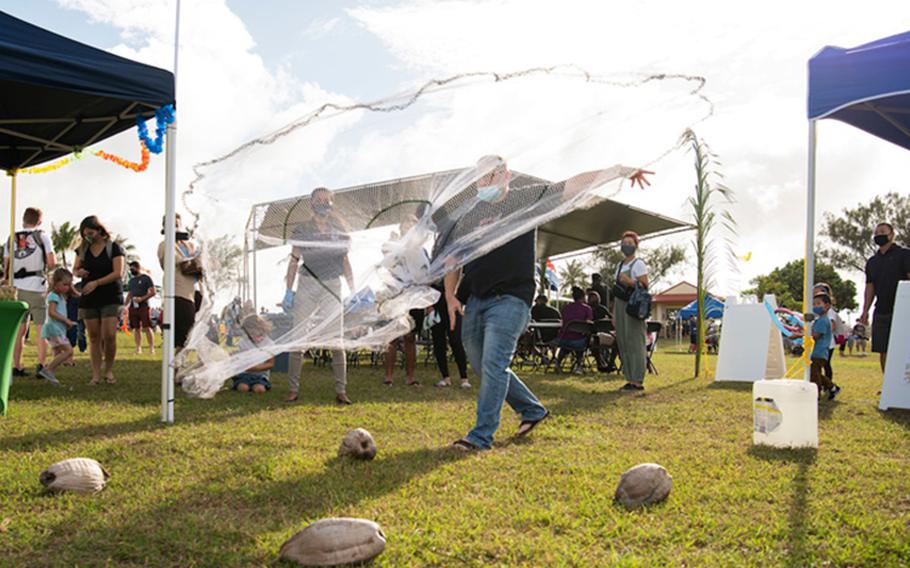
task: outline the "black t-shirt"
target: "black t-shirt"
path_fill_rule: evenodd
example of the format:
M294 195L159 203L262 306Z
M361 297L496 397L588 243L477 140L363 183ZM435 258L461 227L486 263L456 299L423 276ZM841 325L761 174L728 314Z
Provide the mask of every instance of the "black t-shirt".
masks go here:
M876 300L874 313L884 315L892 314L897 290L898 282L910 278L910 250L892 243L885 254L878 252L867 260L865 268L866 282L874 284Z
M111 246L111 253L109 257L106 245L97 256L93 255L90 248L86 250L82 258L82 268L88 271L89 275L83 279L83 284L103 278L113 272L113 258L125 256L119 244L113 242ZM119 278L113 282L98 286L91 294L80 296L79 308L97 309L109 305L123 305L122 281Z
M464 279L463 286L472 297L485 298L497 295L511 295L521 299L531 306L536 290L534 279L536 248L536 230L530 230L467 264L464 268ZM504 200L497 202L479 202L455 222L445 216L435 221L439 231L439 238L434 248L436 255L445 254L451 245L479 228L508 218L510 223L519 223L540 214L539 207L551 204L553 198L562 193L565 183L543 184L511 189ZM469 243L461 252L466 255L467 247L482 245L483 239Z
M600 302L604 306L609 304L608 292L605 286L601 283L599 283L590 285L590 289L598 293ZM597 312L595 308L595 316Z
M148 274L140 274L139 275L131 277L128 284L129 291L133 299L140 297L145 296L154 285L152 280ZM139 302L139 307L145 307L148 305L147 301Z
M531 309L531 319L535 321L553 320L557 320L561 319L561 315L557 309L551 306L543 304L544 305L535 304Z
M320 228L314 220L304 222L295 229L292 234L292 240L305 242L303 245L295 245L294 249L300 257L302 264L300 268L301 273L314 275L321 280L336 278L344 274L344 261L351 247L351 239L342 223L334 217L328 217L324 228Z
M595 320L599 320L604 319L609 317L609 313L607 309L604 305L598 303L598 304L591 305Z

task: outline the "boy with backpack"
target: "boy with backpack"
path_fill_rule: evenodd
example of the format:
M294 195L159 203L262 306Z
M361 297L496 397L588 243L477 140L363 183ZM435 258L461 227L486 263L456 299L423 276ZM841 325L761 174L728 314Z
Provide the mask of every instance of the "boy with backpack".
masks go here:
M46 302L45 298L47 285L45 274L56 267L56 261L52 245L47 235L39 228L42 222L42 210L30 207L23 214L23 229L13 234L13 254L9 250L9 240L3 245L3 258L4 274L13 273L13 286L17 289L18 299L28 304L28 316L23 322L14 345L13 362L13 377L28 377L28 372L23 368L21 359L25 336L30 321L36 325L38 358L37 373L42 371L46 356L46 343L41 337L41 330L46 318Z

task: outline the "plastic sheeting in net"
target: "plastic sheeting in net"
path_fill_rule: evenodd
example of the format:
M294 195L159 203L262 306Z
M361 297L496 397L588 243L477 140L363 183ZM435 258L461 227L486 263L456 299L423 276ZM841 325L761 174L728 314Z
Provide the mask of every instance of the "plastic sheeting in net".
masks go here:
M192 396L211 397L233 376L279 353L312 349L375 350L408 332L413 324L408 311L434 305L444 275L562 215L589 206L619 191L628 176L671 152L682 131L712 114L710 102L702 95L703 78L680 75L597 76L573 67L558 67L507 74L471 73L427 83L411 91L374 103L329 103L218 158L196 165L196 178L184 196L184 206L196 217L194 233L205 269L203 304L184 350L175 361L184 390ZM250 294L240 272L257 279L259 303L270 307L282 302L286 314L269 317L276 327L267 338L254 314L257 309L237 297ZM224 325L245 340L243 349L226 346ZM241 241L258 252L255 272L251 255L238 253ZM345 191L314 190L350 187Z

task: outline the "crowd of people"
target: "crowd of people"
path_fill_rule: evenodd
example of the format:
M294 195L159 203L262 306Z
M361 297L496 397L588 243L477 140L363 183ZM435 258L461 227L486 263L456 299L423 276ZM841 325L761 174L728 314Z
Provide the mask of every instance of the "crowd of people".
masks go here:
M600 274L593 274L588 289L572 288L572 301L559 311L549 305L546 295L535 296L535 235L533 229L453 271L435 285L441 296L435 306L411 311L412 329L386 347L384 384L393 385L398 350L404 353L406 386L420 386L415 376L417 333L428 332L440 376L436 387L452 387L448 350L452 351L462 388L471 389L467 363L480 378L475 427L452 445L466 452L490 447L499 425L502 406L506 403L521 416L517 436L528 435L550 412L513 370L512 361L523 337L556 349L555 366L559 370L568 354L582 355L589 349L601 373L621 370L625 381L621 392L643 391L647 364L648 329L638 307L649 286L649 266L637 256L640 237L630 230L623 234L620 246L623 256L607 283ZM13 236L13 252L4 247L4 271L11 271L20 299L28 304L28 317L20 330L13 353L13 376L28 375L22 364L23 341L30 321L38 335L36 375L55 384L59 367L74 364L73 351L78 344L84 351L87 334L91 366L90 384L115 383L116 333L124 316L134 332L135 350L141 353L143 337L150 352L155 353L154 318L149 302L156 294L155 284L137 260L129 263L129 277L124 298L124 251L96 215L84 218L78 228L79 242L72 271L59 265L47 234L42 231L42 211L29 207L23 215L23 228ZM347 222L334 210L334 192L320 186L311 193L312 214L296 226L285 278L286 292L281 305L297 327L320 328L324 343L329 347L337 404L349 405L343 323L333 316L342 306L342 286L356 290L349 257L351 238ZM815 285L812 330L811 377L828 397L834 399L842 389L835 383L831 360L836 347L865 350L866 331L873 300L876 308L872 324L872 351L879 353L884 370L897 281L910 279L910 252L894 243L894 227L883 222L874 229L878 252L867 262L863 313L854 327L848 330L839 316L831 287L824 283ZM558 183L511 189L511 173L503 159L487 155L477 165L490 172L477 181L479 202L458 224L437 220L437 249L466 230L491 222L524 206L526 193L568 199L591 184L600 172L587 172ZM202 271L196 249L181 226L178 214L176 225L174 335L177 350L184 348L199 306ZM227 326L228 346L239 335L239 350L249 350L270 341L271 323L237 298L221 316ZM271 389L270 373L276 362L271 358L233 377L235 391L263 393ZM304 353L292 352L289 357L287 402L298 399ZM628 175L635 184L647 184L646 171L638 170ZM164 265L165 242L158 246L159 264ZM533 328L532 322L558 324ZM221 341L217 328L213 340ZM608 323L598 331L597 322Z
M97 216L87 216L80 222L77 233L78 240L72 270L59 264L48 234L42 229L43 213L39 208L29 207L23 213L22 228L12 236L12 255L9 241L3 247L3 276L11 275L19 299L27 304L27 312L14 343L12 377L25 377L31 374L21 363L26 336L33 327L36 334L37 365L34 374L53 384L60 384L55 374L60 366L75 366L74 350L89 351L91 374L89 385L117 383L114 371L117 352L116 332L127 324L134 335L136 353L141 353L143 336L150 352L155 353L155 328L161 326L161 310L150 307L149 300L157 294L153 280L137 260L130 261L127 279L125 252ZM177 278L174 332L178 349L184 345L195 316L195 292L199 272L194 274L195 249L178 225L176 251ZM159 262L164 263L163 241L158 250ZM48 346L53 353L48 362Z

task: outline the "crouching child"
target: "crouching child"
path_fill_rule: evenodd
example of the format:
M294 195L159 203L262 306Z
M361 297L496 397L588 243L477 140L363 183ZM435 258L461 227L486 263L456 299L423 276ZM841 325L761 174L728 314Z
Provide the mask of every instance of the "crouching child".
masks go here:
M270 381L270 371L274 365L274 356L269 359L252 367L233 377L233 389L239 392L246 392L263 393L272 388ZM244 319L241 325L242 335L239 345L239 352L255 349L271 342L268 336L271 329L269 322L256 315L250 315Z

